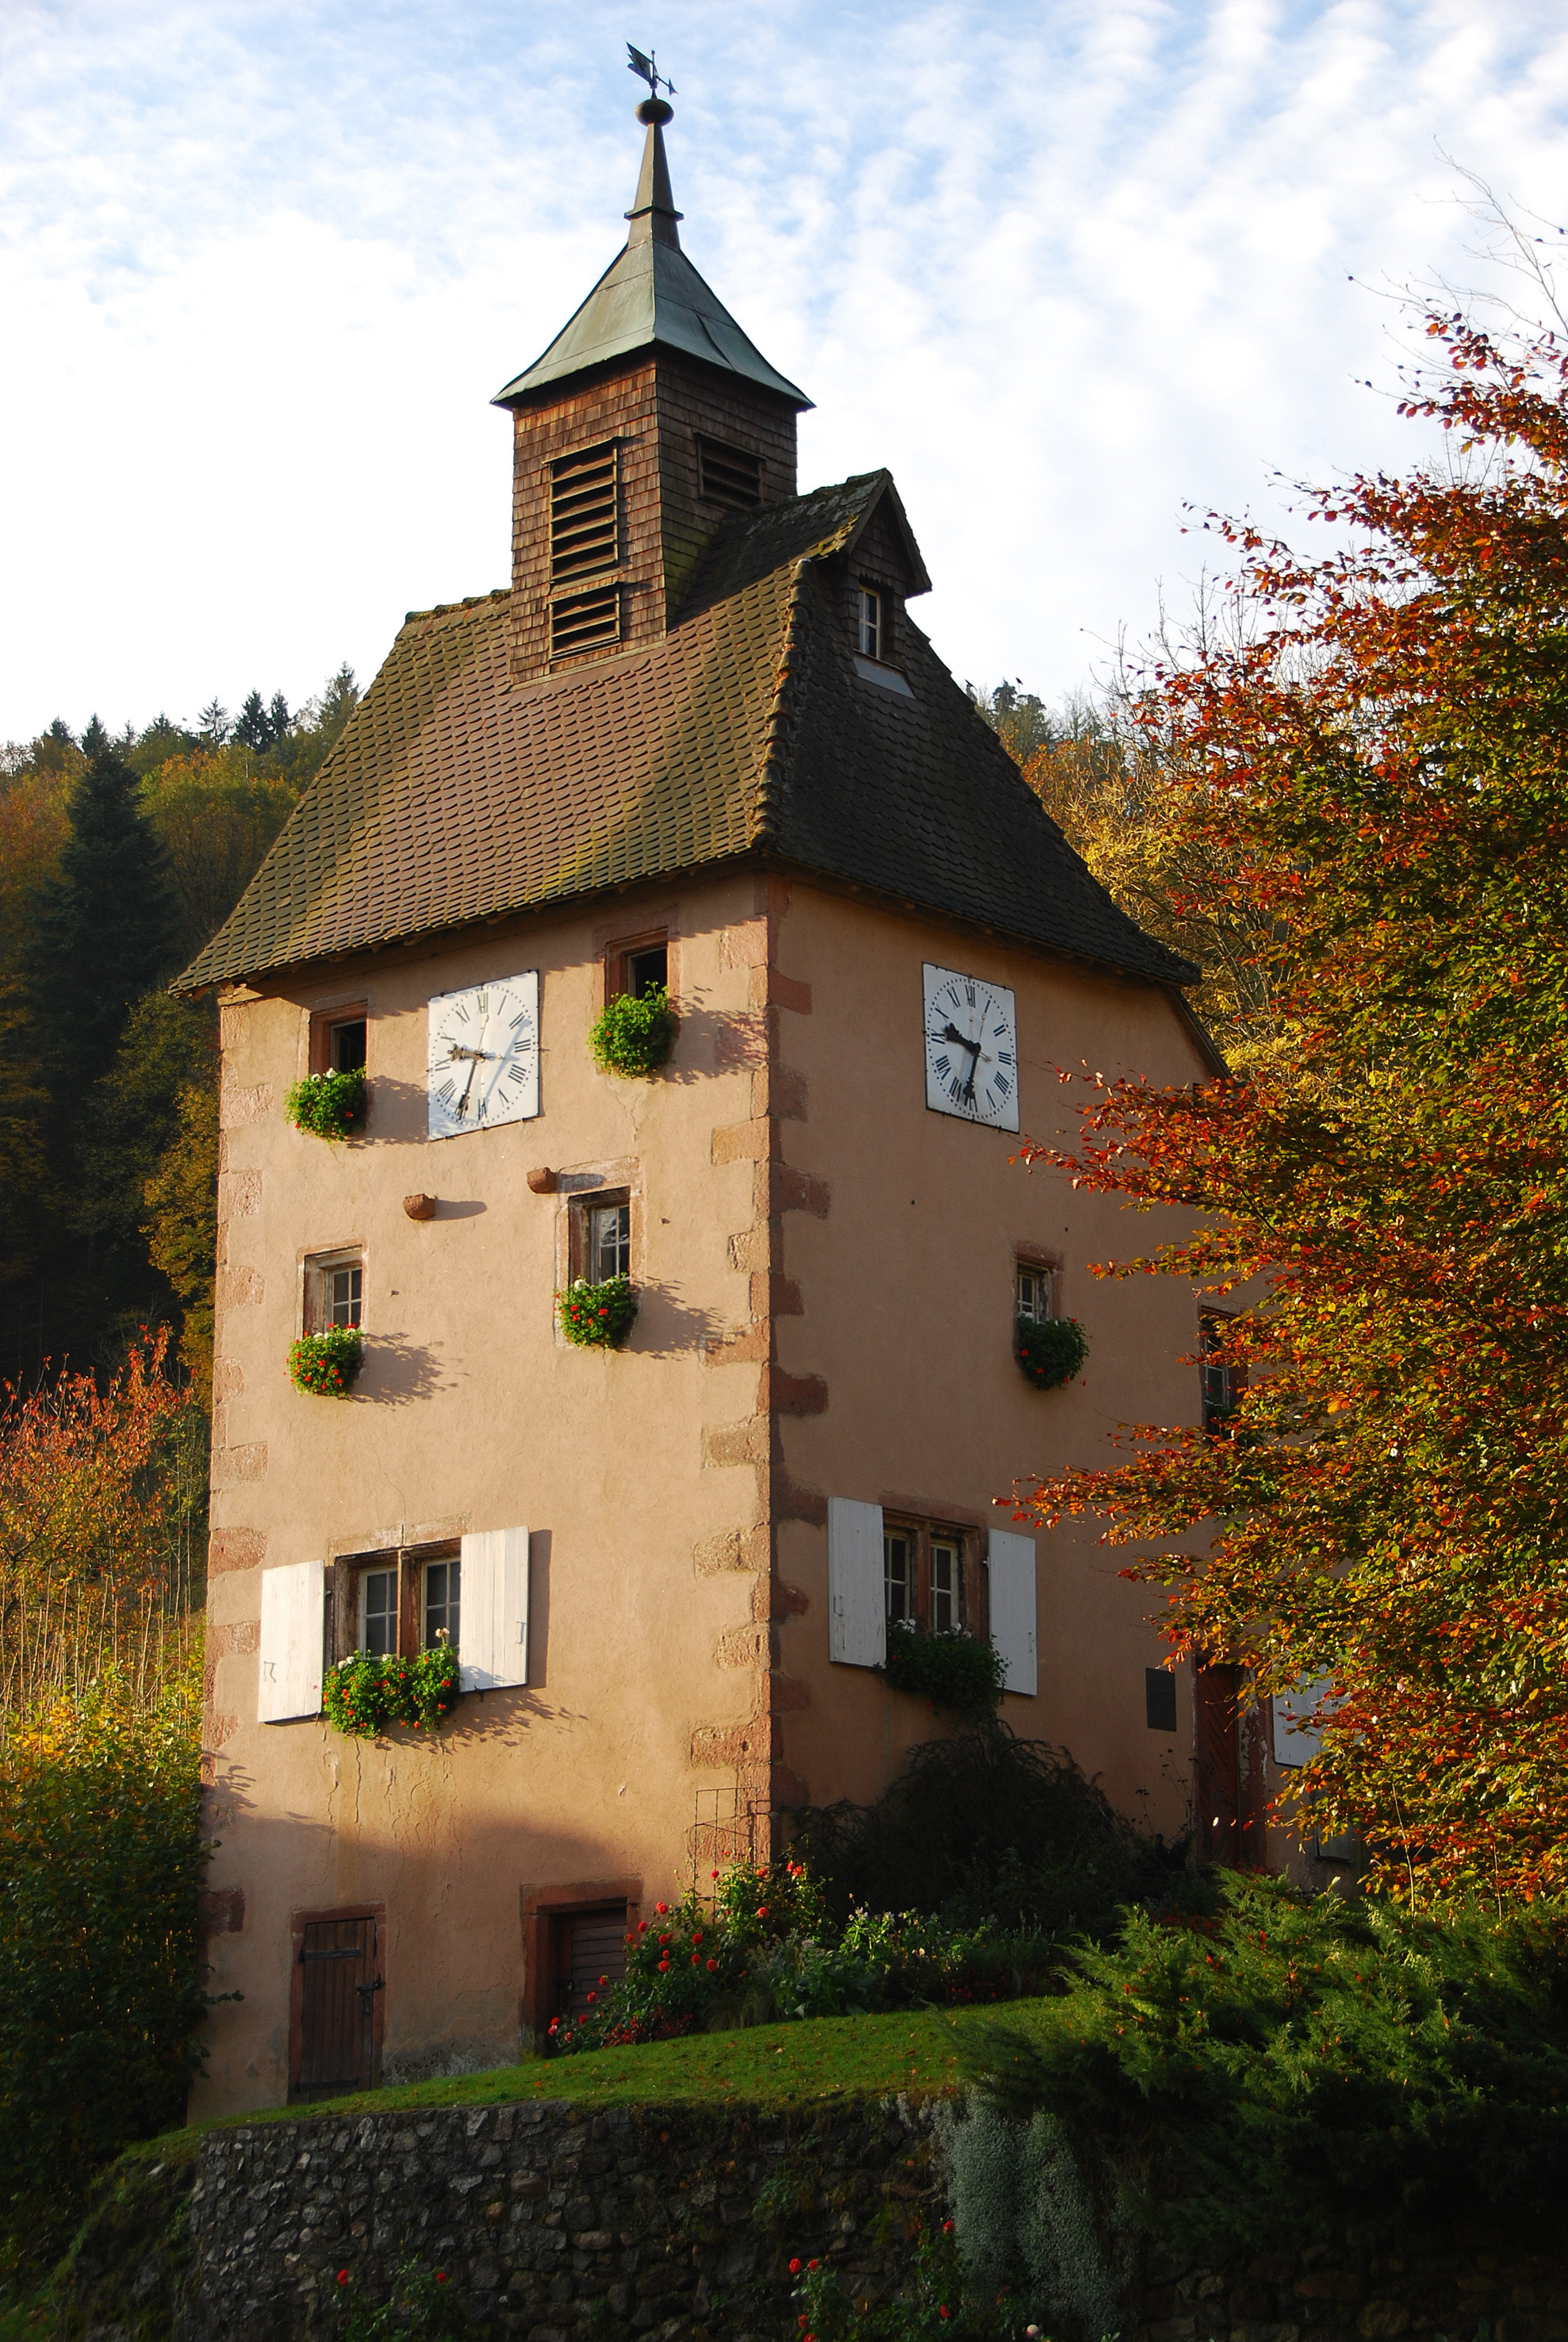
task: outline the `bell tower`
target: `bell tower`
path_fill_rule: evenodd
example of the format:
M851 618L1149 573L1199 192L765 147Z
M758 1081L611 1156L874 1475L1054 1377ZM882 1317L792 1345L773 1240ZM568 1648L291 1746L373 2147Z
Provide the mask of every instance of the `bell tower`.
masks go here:
M676 617L704 544L730 515L792 498L796 493L796 415L812 402L764 359L682 251L663 135L674 108L654 91L635 110L646 137L625 246L553 343L493 402L513 412L514 436L511 675L514 684L567 671L659 639Z

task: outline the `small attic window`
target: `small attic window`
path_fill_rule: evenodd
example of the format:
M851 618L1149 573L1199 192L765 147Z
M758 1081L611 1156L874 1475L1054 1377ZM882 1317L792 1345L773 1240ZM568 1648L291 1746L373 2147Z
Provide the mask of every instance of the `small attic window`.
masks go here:
M700 499L736 509L754 509L761 504L761 457L751 452L700 436L697 440Z
M560 581L616 565L619 549L619 488L617 445L612 441L559 458L551 465L550 496L551 580Z
M618 643L621 632L621 597L619 588L613 586L604 589L561 597L550 606L550 654L553 661Z
M859 651L864 657L879 661L883 658L884 629L883 596L876 590L863 586L858 590Z

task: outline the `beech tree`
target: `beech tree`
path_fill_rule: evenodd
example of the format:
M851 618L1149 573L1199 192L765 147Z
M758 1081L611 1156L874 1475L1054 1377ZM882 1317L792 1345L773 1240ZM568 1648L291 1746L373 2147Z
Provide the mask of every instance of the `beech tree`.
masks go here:
M1025 1501L1043 1519L1094 1513L1133 1553L1126 1574L1168 1590L1167 1632L1177 1653L1242 1664L1260 1693L1317 1685L1322 1752L1293 1779L1316 1828L1360 1833L1382 1886L1411 1898L1482 1891L1501 1900L1568 1887L1568 355L1557 339L1493 336L1464 316L1435 314L1402 413L1443 426L1444 459L1312 493L1309 517L1340 532L1318 559L1217 517L1240 618L1226 641L1154 672L1139 711L1145 736L1179 784L1178 821L1193 856L1223 859L1252 925L1252 963L1291 1029L1289 1056L1184 1091L1091 1079L1075 1143L1027 1152L1137 1207L1186 1206L1193 1235L1107 1270L1190 1276L1227 1317L1222 1355L1248 1382L1225 1436L1190 1426L1126 1426L1117 1465L1040 1482Z

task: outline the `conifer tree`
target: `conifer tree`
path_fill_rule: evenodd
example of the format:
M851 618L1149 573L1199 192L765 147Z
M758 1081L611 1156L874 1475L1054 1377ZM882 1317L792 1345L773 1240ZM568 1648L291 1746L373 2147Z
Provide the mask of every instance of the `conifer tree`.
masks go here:
M163 849L137 809L137 777L117 756L106 751L95 757L74 787L68 807L70 829L56 875L39 890L29 970L36 1026L58 1126L74 1128L83 1095L111 1066L133 1001L171 971L172 913Z

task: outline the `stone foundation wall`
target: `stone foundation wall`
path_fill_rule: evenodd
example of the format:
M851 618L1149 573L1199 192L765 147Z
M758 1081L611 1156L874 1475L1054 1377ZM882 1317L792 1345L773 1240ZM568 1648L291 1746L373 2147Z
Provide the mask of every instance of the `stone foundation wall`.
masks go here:
M204 2139L189 2208L194 2265L176 2326L185 2342L292 2342L328 2331L338 2270L371 2286L410 2256L444 2270L489 2334L556 2342L583 2332L648 2337L652 2342L768 2342L795 2332L789 2257L831 2256L858 2298L881 2299L903 2281L920 2226L941 2208L930 2133L916 2113L891 2105L812 2116L619 2108L588 2114L558 2102L267 2123L213 2131Z
M1152 2256L1143 2287L1132 2304L1126 2342L1568 2342L1568 2259L1501 2251L1485 2236L1408 2240L1398 2249L1347 2247L1265 2252L1213 2268L1168 2251Z

